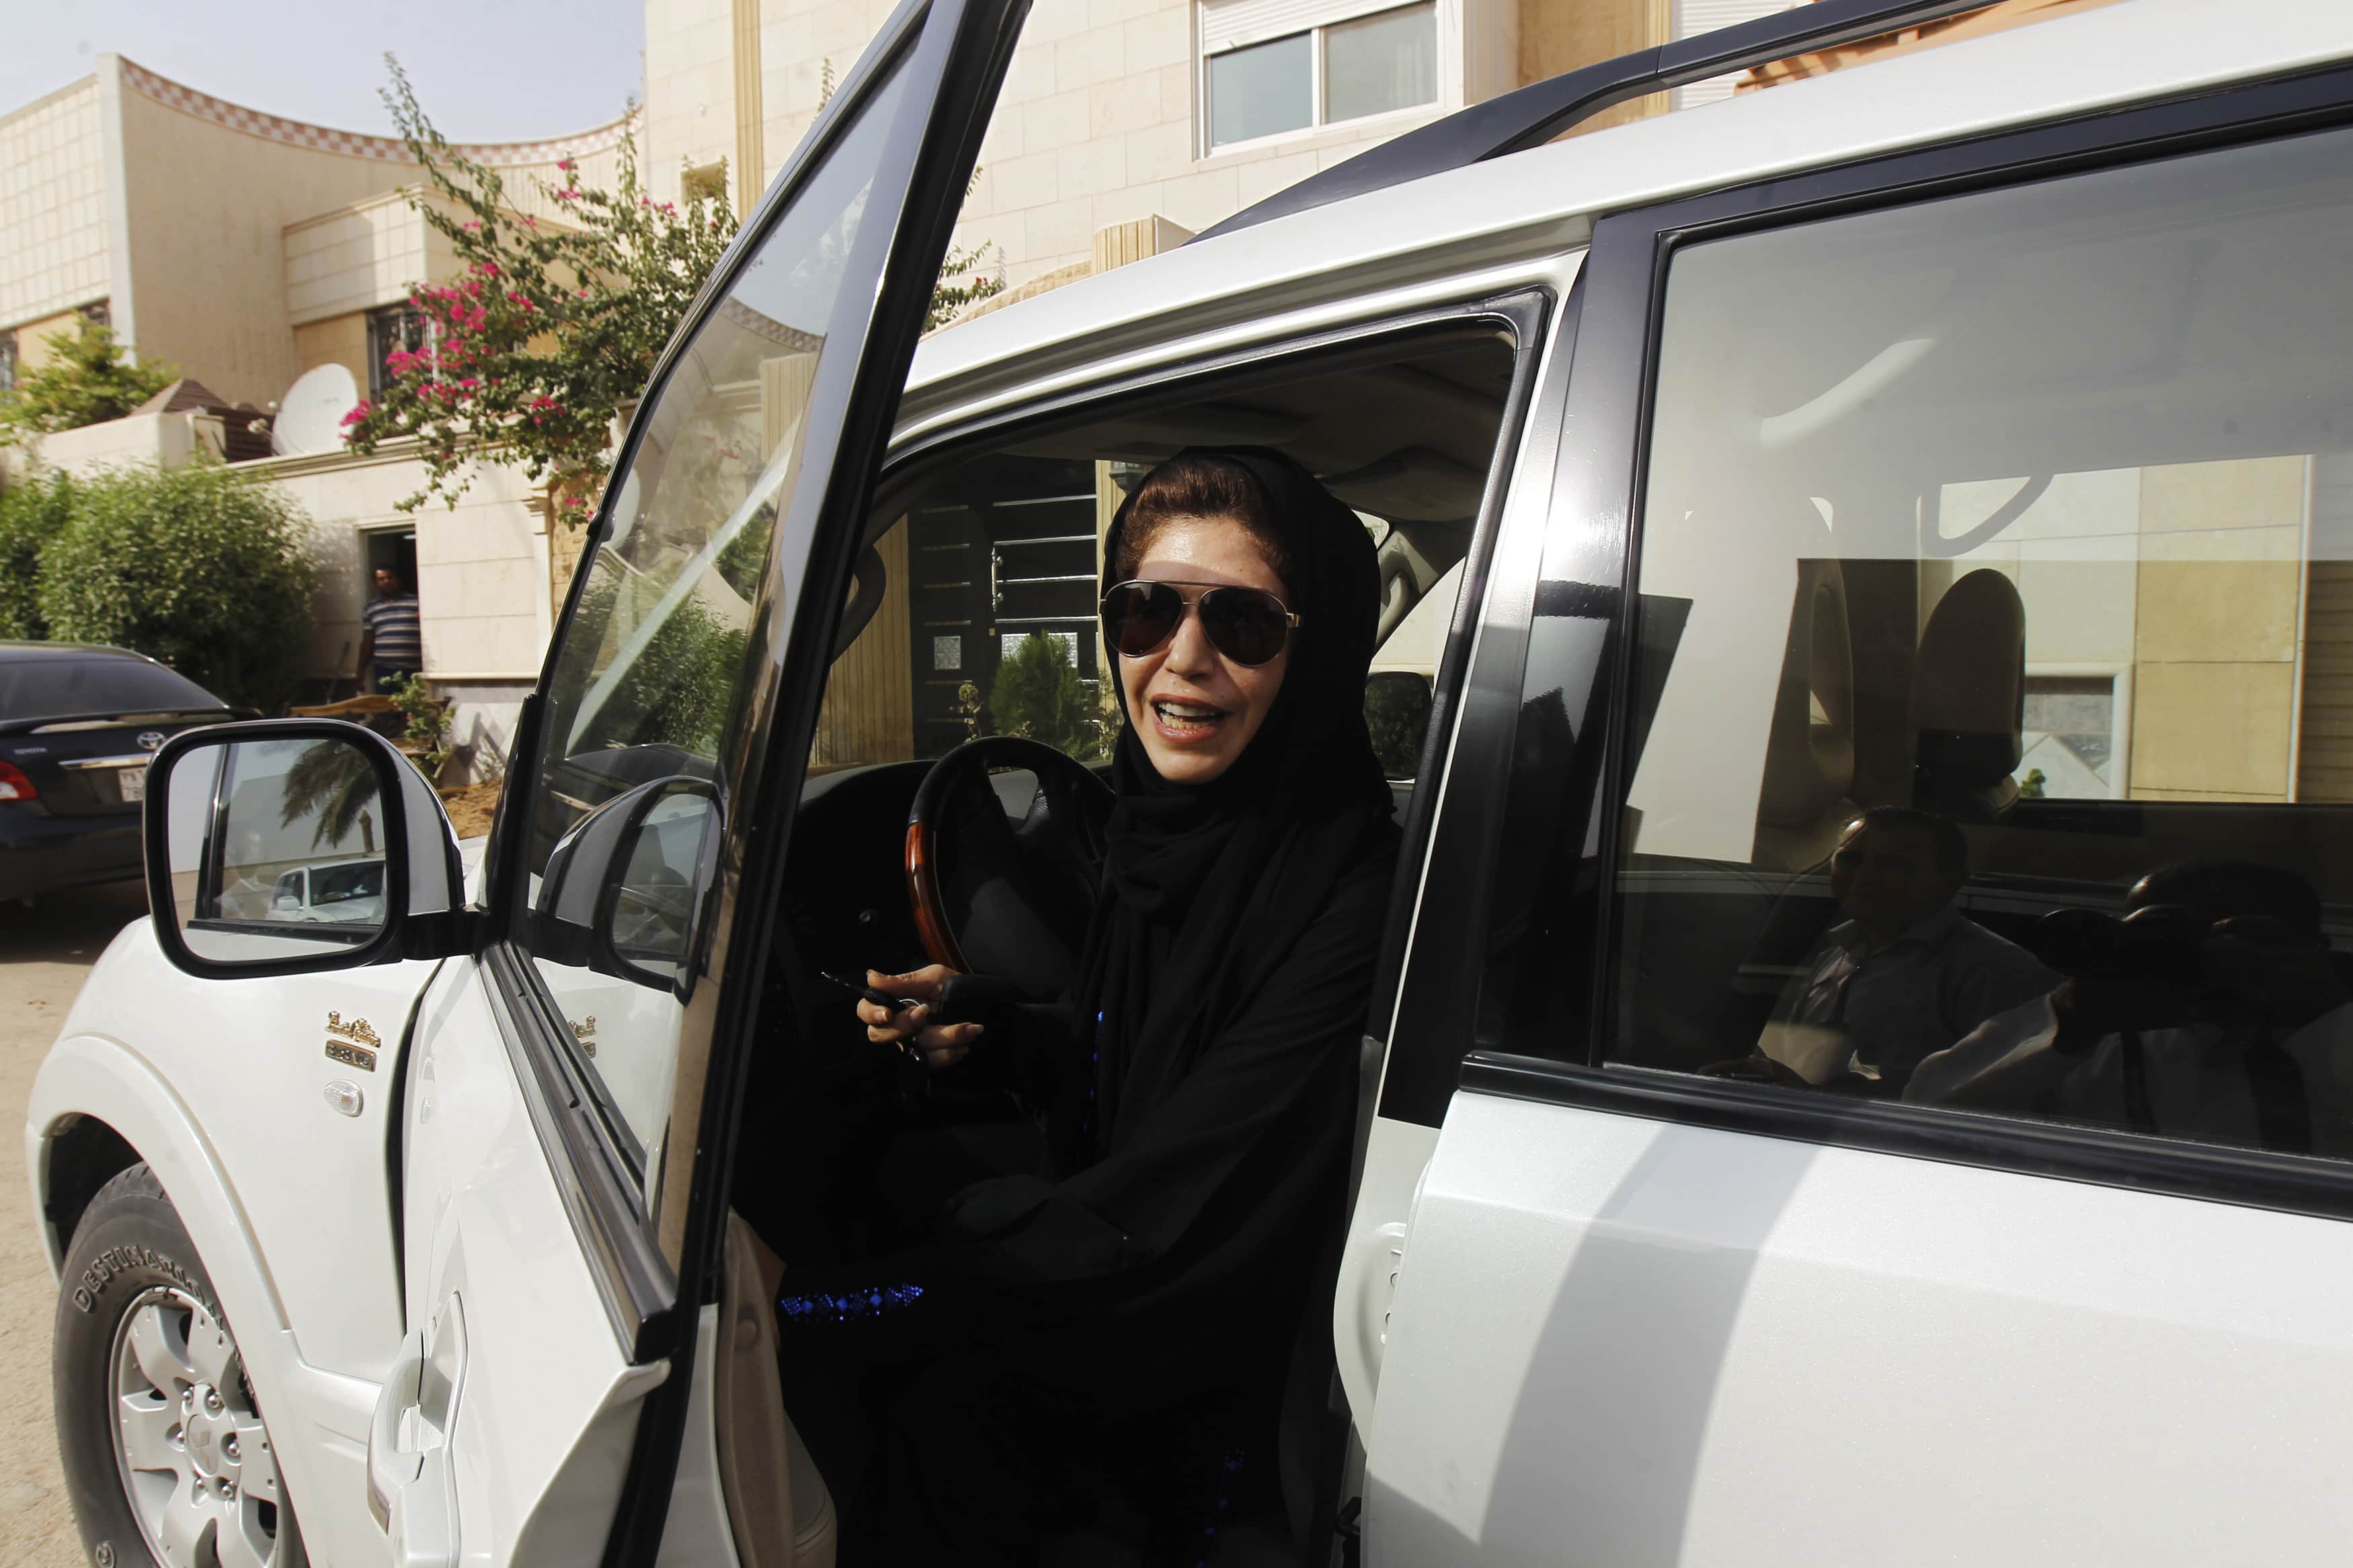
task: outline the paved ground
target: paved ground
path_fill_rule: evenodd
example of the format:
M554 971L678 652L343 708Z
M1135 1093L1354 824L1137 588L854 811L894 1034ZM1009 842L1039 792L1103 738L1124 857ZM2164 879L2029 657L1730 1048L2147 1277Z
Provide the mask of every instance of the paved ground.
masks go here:
M146 912L143 889L135 882L53 895L29 911L16 904L0 906L0 1384L16 1395L0 1403L0 1563L14 1568L70 1568L83 1561L59 1477L50 1415L49 1352L55 1290L35 1228L22 1158L21 1128L32 1079L91 964L119 928Z

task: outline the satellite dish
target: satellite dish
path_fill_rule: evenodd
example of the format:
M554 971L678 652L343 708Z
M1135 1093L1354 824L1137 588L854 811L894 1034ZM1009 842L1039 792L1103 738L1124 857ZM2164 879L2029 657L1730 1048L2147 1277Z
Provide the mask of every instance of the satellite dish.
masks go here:
M304 373L286 392L272 431L272 448L278 457L336 452L343 446L343 420L360 400L356 383L349 369L338 363L328 363Z

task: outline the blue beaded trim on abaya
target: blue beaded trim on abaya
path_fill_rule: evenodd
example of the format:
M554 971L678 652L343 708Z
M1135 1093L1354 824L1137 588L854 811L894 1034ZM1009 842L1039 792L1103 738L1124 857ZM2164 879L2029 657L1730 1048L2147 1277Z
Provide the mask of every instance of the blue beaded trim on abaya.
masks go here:
M925 1293L921 1286L902 1283L845 1293L819 1292L780 1296L776 1307L787 1320L845 1322L879 1317L913 1304Z

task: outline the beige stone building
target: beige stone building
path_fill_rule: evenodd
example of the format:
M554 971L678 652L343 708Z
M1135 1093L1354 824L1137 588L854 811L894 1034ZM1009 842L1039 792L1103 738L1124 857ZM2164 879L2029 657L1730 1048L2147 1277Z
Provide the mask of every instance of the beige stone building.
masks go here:
M2287 457L2052 476L1996 542L1945 562L1924 563L1924 605L1950 580L1982 566L2000 571L2016 584L2026 612L2026 753L2017 771L2032 790L2053 797L2266 801L2353 799L2353 574L2327 557L2353 530L2353 475L2336 457ZM1958 536L2021 492L2018 480L1946 486L1938 531Z
M46 361L45 339L90 318L106 321L142 360L168 362L187 375L174 406L47 438L28 458L73 471L132 461L172 464L202 450L234 459L269 449L250 429L306 371L340 364L364 396L391 347L416 346L423 326L405 303L411 288L455 270L443 243L414 205L418 171L399 142L288 121L174 82L118 56L100 56L94 74L0 118L0 389ZM455 703L459 741L501 752L519 699L535 679L550 626L551 580L557 573L543 502L515 474L484 472L458 508L401 512L396 503L422 488L420 465L395 449L366 458L331 449L253 459L253 471L281 483L314 521L322 580L309 662L321 685L352 675L372 566L396 563L417 583L424 616L427 673ZM617 122L541 142L466 146L464 153L500 170L518 211L549 214L538 183L569 154L587 179L610 184L627 127Z
M1018 47L953 243L987 251L1011 289L1062 280L1198 233L1279 189L1461 107L1585 64L1786 8L1789 0L1037 0ZM726 174L740 208L756 197L815 118L828 78L844 72L892 9L891 0L647 0L647 149L657 192L674 196L683 177ZM1670 108L1665 94L1612 110L1583 129L1596 129ZM1674 107L1725 95L1729 80L1681 89Z

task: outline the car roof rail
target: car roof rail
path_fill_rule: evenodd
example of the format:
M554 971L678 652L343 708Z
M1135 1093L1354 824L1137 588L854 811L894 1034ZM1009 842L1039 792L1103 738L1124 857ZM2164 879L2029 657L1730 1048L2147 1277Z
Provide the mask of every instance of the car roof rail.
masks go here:
M1631 53L1525 86L1407 132L1276 193L1195 236L1199 241L1364 194L1542 145L1590 116L1627 100L1807 52L1831 47L1988 6L1994 0L1814 0L1782 12Z

